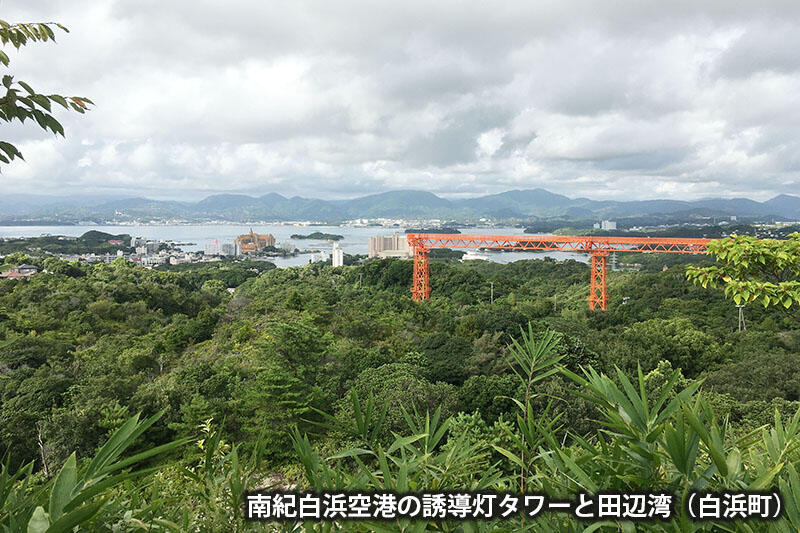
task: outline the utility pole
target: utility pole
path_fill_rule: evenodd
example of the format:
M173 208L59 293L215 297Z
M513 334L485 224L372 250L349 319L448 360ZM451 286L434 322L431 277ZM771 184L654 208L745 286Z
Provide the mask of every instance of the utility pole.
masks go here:
M494 282L490 281L490 304L493 304L493 283Z
M738 308L739 313L738 314L738 330L739 332L746 331L746 326L744 317L743 313L743 309L745 306L740 304L735 306Z

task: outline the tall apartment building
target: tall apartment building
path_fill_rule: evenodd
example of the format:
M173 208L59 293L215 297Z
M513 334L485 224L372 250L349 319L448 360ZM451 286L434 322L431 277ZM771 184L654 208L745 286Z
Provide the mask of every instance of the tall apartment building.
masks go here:
M213 239L206 243L204 249L204 254L207 256L236 256L236 247L234 243L229 243L221 242L217 239Z
M332 267L338 267L343 266L343 250L339 247L338 243L334 242L332 247L332 251L331 255L332 259Z
M204 245L204 254L208 256L215 256L220 254L220 245L218 239L214 239Z
M368 258L376 257L383 258L391 257L408 258L412 257L412 253L405 235L400 236L396 233L389 237L377 236L369 238L369 245Z

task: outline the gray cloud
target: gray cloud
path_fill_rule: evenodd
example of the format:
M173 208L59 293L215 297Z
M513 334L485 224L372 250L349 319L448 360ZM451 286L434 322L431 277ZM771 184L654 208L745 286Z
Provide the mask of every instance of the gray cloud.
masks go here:
M746 195L762 200L779 193L800 193L800 58L800 3L793 1L752 2L706 1L595 2L590 0L469 4L447 0L441 2L121 0L101 2L37 0L3 3L5 20L59 20L72 29L55 44L35 45L11 54L13 73L43 91L86 95L98 104L87 116L62 115L68 139L52 138L31 127L7 127L5 137L19 144L28 161L4 169L0 192L96 192L184 198L228 191L344 197L396 188L414 188L458 196L496 192L509 188L543 187L572 196L642 198Z

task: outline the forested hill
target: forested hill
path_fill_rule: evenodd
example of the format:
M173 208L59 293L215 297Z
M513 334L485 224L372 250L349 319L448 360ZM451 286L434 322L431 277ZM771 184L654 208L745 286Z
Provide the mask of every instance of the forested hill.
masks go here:
M199 440L216 434L245 457L259 450L258 475L297 482L302 467L292 441L292 427L308 434L314 446L331 454L350 444L387 443L409 430L403 409L460 417L441 441L446 450L468 431L472 442L505 443L525 388L510 363L509 343L530 323L536 337L551 328L563 335L556 348L566 368L577 373L588 366L613 375L615 367L635 381L639 366L650 387L660 387L672 369L680 369L680 384L703 377L704 400L740 434L772 421L773 408L790 415L800 406L800 327L789 315L759 306L746 307L747 330L739 333L736 309L720 290L706 290L687 283L682 266L651 272L610 272L608 312L587 311L588 269L583 263L540 260L504 264L432 262L433 299L414 303L410 297L411 261L375 260L360 266L334 268L320 264L256 272L249 264L212 263L181 271L151 271L118 259L111 265L79 265L48 259L47 272L25 280L0 280L0 439L14 466L31 460L36 470L56 471L73 451L86 459L131 415L165 413L135 444L140 451L183 437ZM184 511L209 531L242 515L238 503L228 508L213 490L225 491L232 472L222 447L213 485L171 466L158 475L159 496L177 505L144 508L151 495L147 479L128 488L137 516L170 516L177 522ZM537 417L561 415L557 435L596 435L600 418L595 405L570 393L578 387L563 375L553 374L537 384L532 404ZM342 430L353 421L352 392L388 408L378 434L361 438ZM187 446L156 465L184 465L203 473L212 468L201 444ZM488 446L471 460L485 470L491 461L515 476L510 460ZM339 422L332 425L319 413L326 413Z
M91 230L78 237L68 237L60 235L45 235L37 237L23 238L10 238L0 239L0 255L6 255L14 253L31 253L37 256L43 252L51 253L74 254L95 253L99 254L108 253L115 253L119 250L130 252L131 236L127 234L116 235L94 230Z

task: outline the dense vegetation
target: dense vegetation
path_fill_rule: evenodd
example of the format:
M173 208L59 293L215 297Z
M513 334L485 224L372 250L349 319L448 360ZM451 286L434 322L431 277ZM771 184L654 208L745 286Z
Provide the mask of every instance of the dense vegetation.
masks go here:
M97 452L108 438L126 441L130 453L157 450L137 462L160 469L111 486L83 524L87 530L134 531L140 523L151 530L259 530L242 520L242 491L293 483L312 488L348 488L540 490L562 498L581 491L663 488L680 495L691 487L736 488L780 486L787 501L800 491L796 477L800 395L800 325L792 315L759 305L746 307L747 331L738 331L738 311L720 289L705 289L688 282L682 265L652 272L610 272L608 312L587 311L588 268L579 262L523 261L507 264L433 262L431 301L416 303L409 298L412 263L385 259L338 268L319 265L254 272L250 263L209 263L173 271L145 270L125 261L91 266L48 259L41 265L48 271L28 279L0 281L0 438L9 458L4 474L30 463L30 474L19 474L40 492L10 491L0 522L21 525L53 513L44 500L59 486L54 476L62 467L80 478L104 470L88 465L93 456L112 466L116 458ZM561 514L530 522L510 521L469 527L580 531L586 527ZM344 524L344 528L363 530L413 528L407 524ZM677 522L647 526L657 530L694 530ZM800 527L800 516L788 516L773 527ZM548 338L551 373L537 350ZM457 524L438 523L436 530L456 530ZM697 524L698 529L713 530L714 523ZM764 424L774 429L750 435ZM632 525L607 524L606 531ZM775 427L775 411L784 422Z
M250 278L255 277L264 272L276 268L275 264L269 261L238 258L223 257L211 264L207 262L189 263L182 263L175 265L166 264L155 267L157 271L181 273L181 278L192 286L199 287L205 282L212 279L221 281L226 288L234 288L240 285Z

